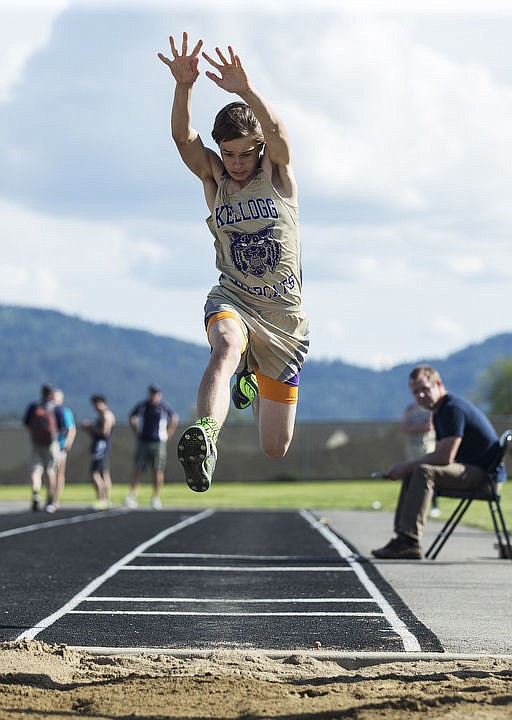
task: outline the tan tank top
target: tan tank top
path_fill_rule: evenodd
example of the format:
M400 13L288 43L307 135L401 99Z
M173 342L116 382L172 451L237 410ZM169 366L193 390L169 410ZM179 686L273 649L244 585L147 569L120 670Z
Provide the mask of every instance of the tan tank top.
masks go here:
M244 188L232 194L226 193L230 176L224 175L219 183L213 213L206 221L210 230L215 237L216 265L220 273L219 284L245 304L257 310L299 310L301 305L301 265L298 223L298 208L285 200L278 194L266 174L260 168L251 182Z

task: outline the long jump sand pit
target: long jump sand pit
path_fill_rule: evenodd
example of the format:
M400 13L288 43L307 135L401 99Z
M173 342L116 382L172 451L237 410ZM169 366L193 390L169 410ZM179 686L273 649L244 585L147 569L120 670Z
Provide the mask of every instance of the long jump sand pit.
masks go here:
M0 645L0 717L4 720L36 719L61 720L68 718L151 718L160 720L170 718L299 718L369 720L399 720L412 718L454 720L504 720L512 717L512 660L508 658L448 659L425 659L369 664L363 662L326 659L299 654L276 658L262 654L222 651L189 658L157 653L119 654L100 654L82 651L62 645L48 645L38 641L6 642Z

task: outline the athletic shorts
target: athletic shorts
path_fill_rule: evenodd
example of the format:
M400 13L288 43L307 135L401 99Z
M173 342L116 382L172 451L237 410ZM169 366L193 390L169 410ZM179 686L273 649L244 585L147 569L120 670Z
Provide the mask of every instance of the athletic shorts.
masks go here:
M93 444L91 451L91 472L93 473L97 472L102 473L109 471L109 464L111 445L104 439L97 439Z
M257 314L233 301L220 286L215 286L209 294L205 307L205 323L207 331L216 322L224 318L231 317L239 324L245 339L246 364L249 371L254 372L257 378L260 397L284 403L296 404L298 397L299 373L306 356L309 345L308 321L304 312L300 310L294 312L290 311L264 310Z
M162 471L165 469L167 456L167 443L159 441L154 442L139 440L136 447L134 463L137 470L144 472L149 463L150 468L155 471Z
M31 465L31 472L37 469L41 469L46 472L55 472L56 470L60 455L60 450L58 442L56 441L49 446L42 446L32 445Z

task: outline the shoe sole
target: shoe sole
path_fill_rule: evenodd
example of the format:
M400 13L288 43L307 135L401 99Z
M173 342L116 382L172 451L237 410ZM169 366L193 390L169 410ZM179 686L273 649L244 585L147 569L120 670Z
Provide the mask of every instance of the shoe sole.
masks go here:
M209 443L206 434L202 428L198 426L194 426L185 430L178 443L178 459L184 470L187 485L195 492L206 492L210 487L211 483L211 479L206 473L203 465L207 457Z
M372 555L378 559L395 560L422 560L422 554L410 553L391 553L387 554L376 551L372 551Z

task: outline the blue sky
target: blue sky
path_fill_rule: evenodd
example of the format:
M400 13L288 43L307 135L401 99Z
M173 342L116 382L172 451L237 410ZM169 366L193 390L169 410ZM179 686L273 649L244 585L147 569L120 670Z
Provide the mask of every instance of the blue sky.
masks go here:
M279 111L291 135L299 185L305 304L311 320L311 358L338 358L361 366L384 367L429 356L439 357L500 332L512 332L509 303L512 280L512 54L512 3L471 1L345 2L341 0L263 0L252 7L238 0L79 2L75 0L0 0L0 226L2 230L0 302L57 309L86 319L140 328L204 344L202 310L206 292L216 280L212 242L204 221L207 214L199 182L183 167L169 137L169 111L174 83L155 53L168 50L168 35L188 31L192 40L203 37L207 51L233 44L255 84ZM195 89L193 123L208 143L214 112L231 99L202 74Z

